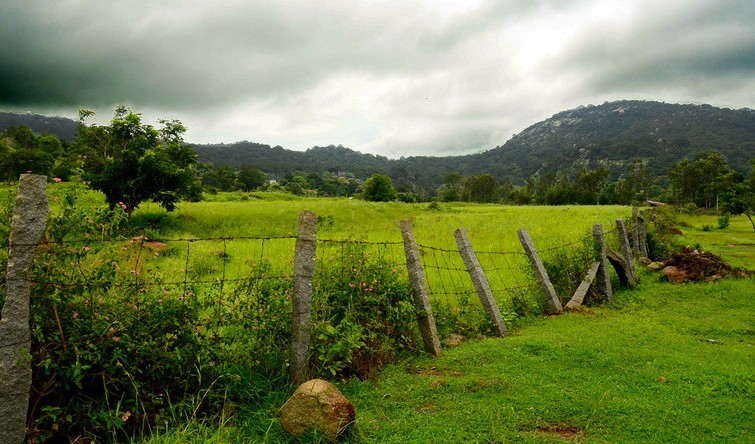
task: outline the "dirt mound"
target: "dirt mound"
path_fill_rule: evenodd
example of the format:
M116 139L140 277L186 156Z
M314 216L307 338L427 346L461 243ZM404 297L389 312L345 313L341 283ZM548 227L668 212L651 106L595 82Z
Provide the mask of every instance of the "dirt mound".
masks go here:
M694 281L692 282L715 280L731 275L741 276L743 272L734 268L729 265L720 257L712 253L700 251L690 248L686 248L681 251L672 254L669 260L665 262L665 268L663 268L663 272L670 281L677 282Z

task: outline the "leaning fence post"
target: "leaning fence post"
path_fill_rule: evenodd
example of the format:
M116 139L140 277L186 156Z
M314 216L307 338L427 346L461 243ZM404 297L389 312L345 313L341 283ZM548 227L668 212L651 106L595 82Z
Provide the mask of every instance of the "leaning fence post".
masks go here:
M303 211L298 218L298 230L295 247L294 270L294 288L292 304L292 334L290 358L290 370L292 382L298 385L308 380L308 351L311 333L312 282L315 269L316 247L317 215L309 211Z
M629 285L633 287L637 282L637 277L632 252L627 235L627 232L623 220L617 218L615 221L618 233L622 254L625 258L626 262Z
M471 242L466 231L462 228L458 228L455 232L455 236L458 248L475 287L481 302L490 320L492 321L499 336L503 337L508 334L506 327L484 271L471 245Z
M612 289L609 272L607 264L606 246L605 241L602 224L595 224L593 227L593 237L596 243L599 247L598 257L598 261L600 264L596 280L598 290L601 295L603 295L608 302L613 302Z
M45 176L25 174L20 176L9 239L8 261L6 275L6 296L0 319L0 443L21 443L25 441L26 416L29 406L29 396L32 378L29 356L31 341L29 319L30 284L29 276L36 248L44 233L49 213Z
M518 230L518 235L521 243L524 248L541 287L546 296L549 312L561 312L563 308L559 298L539 257L532 241L526 230L522 228Z
M411 285L413 289L414 302L421 334L426 351L436 356L441 355L441 349L431 305L429 299L426 282L417 244L413 234L411 222L407 220L399 222L404 242L404 246L408 273Z

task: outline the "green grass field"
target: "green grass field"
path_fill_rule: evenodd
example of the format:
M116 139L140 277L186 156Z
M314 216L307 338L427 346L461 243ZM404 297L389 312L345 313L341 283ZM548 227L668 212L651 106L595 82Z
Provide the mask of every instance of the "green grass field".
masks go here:
M754 442L755 438L755 315L750 304L755 279L727 279L719 282L677 285L660 282L658 275L644 273L639 289L617 291L615 304L555 316L524 319L507 339L473 339L443 353L440 358L423 357L387 367L375 380L338 381L338 385L357 407L357 421L346 441L399 443L516 442L550 443L561 442L672 442ZM385 204L309 199L278 202L259 199L182 205L177 214L174 235L203 237L213 233L276 236L294 232L297 212L307 208L333 221L319 229L319 237L379 240L400 240L395 220L413 218L418 243L453 249L453 230L460 225L468 229L474 245L486 250L519 248L515 229L526 226L538 246L562 245L569 236L584 236L595 221L612 227L613 219L629 216L628 207L503 207L491 205L442 205L442 211L429 210L426 205ZM281 429L276 413L290 393L271 393L266 411L246 411L239 405L235 416L210 423L189 422L184 426L163 431L145 443L175 443L322 442L315 434L300 440L288 437ZM736 266L755 269L750 222L733 217L727 230L703 229L704 224L716 224L714 215L685 218L684 236L677 239L680 244L691 242L722 255Z

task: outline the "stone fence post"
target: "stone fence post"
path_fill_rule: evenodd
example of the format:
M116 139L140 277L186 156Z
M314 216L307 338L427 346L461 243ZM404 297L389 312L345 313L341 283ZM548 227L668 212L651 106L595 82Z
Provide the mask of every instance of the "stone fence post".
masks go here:
M490 320L492 321L499 336L503 337L508 334L506 327L484 271L471 245L471 242L466 231L462 228L455 230L455 236L458 248L470 276L483 306Z
M308 358L308 353L311 334L312 283L315 269L317 218L316 214L304 210L298 217L298 231L295 248L294 269L294 289L292 303L292 332L290 356L290 373L292 382L298 385L309 379Z
M600 264L596 278L596 282L599 293L609 302L613 302L612 289L608 267L607 261L606 246L602 224L595 224L593 227L593 237L596 243L599 247L598 256L598 261Z
M406 220L399 222L402 233L406 258L407 267L409 278L413 291L414 302L421 334L426 351L438 357L441 353L440 343L434 318L429 298L418 246L413 234L411 221Z
M531 239L526 230L523 228L518 230L518 235L521 243L530 261L532 267L535 273L539 283L546 297L546 301L548 305L548 310L553 313L558 313L562 311L563 307L557 294L542 263Z
M29 357L31 341L29 319L31 285L29 276L37 244L41 241L48 220L49 212L45 176L26 174L20 176L10 232L7 270L6 275L6 296L0 319L0 443L21 443L25 441L26 416L29 406L29 396L32 379L31 367Z
M621 249L621 253L625 259L627 268L626 272L629 284L630 287L634 287L638 280L634 264L632 249L629 242L625 225L622 219L616 219L615 221L618 233Z

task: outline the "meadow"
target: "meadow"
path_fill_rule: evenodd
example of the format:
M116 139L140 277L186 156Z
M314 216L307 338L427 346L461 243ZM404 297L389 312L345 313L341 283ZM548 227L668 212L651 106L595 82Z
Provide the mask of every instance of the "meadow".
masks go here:
M85 231L70 231L74 248L63 245L64 258L89 273L73 294L57 283L54 292L40 292L33 300L34 321L49 325L34 331L35 338L46 338L48 354L60 353L58 364L43 361L51 384L70 363L77 378L66 385L98 381L120 401L95 404L86 392L80 406L51 405L38 423L68 426L64 413L102 418L110 439L155 443L318 442L317 435L298 441L283 434L276 413L292 389L285 381L285 352L288 330L288 285L298 213L306 209L319 214L318 242L322 294L318 303L312 358L318 372L335 380L357 406L358 418L347 439L352 442L554 442L565 439L589 442L676 442L692 432L701 434L700 442L747 442L751 437L751 416L753 387L752 354L753 316L748 307L753 278L673 286L645 273L637 290L618 289L615 305L601 305L555 317L516 313L510 295L495 290L511 283L490 280L513 335L502 339L484 339L479 328L462 329L479 320L455 299L435 295L440 333L461 332L470 340L434 359L422 355L406 300L405 275L397 266L403 254L397 220L410 219L425 259L441 251L455 251L454 229L465 227L477 252L516 252L517 262L523 257L516 230L526 228L546 261L572 260L571 252L581 250L594 222L611 230L617 218L629 219L628 207L513 207L496 205L371 203L344 199L315 199L263 193L220 193L203 202L181 204L173 214L146 203L125 226L128 234L99 244L89 241L111 230L98 193L79 190L73 200L65 186L51 185L52 215L78 218ZM755 263L744 217L733 217L725 230L705 228L710 216L685 217L676 223L702 247L726 245L736 265L755 269ZM355 351L376 337L357 319L377 307L391 320L380 331L399 333L403 342L390 344L393 357L365 374L349 370ZM367 254L336 262L342 240L360 241L391 260L373 270L362 266L380 258ZM368 290L357 293L347 288L357 280L352 271L386 283L387 305L376 305ZM167 248L146 255L127 240L135 234L166 242ZM44 273L73 274L48 251L39 267ZM443 270L431 267L425 271L431 288ZM340 319L338 305L362 307ZM162 408L147 427L147 408ZM187 394L178 398L161 398L169 391ZM64 200L80 209L66 214ZM166 393L155 392L165 383L172 384ZM282 280L260 280L268 272ZM136 256L140 269L127 270ZM451 282L467 291L470 283ZM98 295L98 288L107 288L107 298ZM157 358L163 368L149 370ZM226 278L238 286L222 287ZM141 429L132 428L141 416ZM140 409L145 414L127 418ZM131 382L124 386L123 371ZM133 438L145 432L151 438Z

